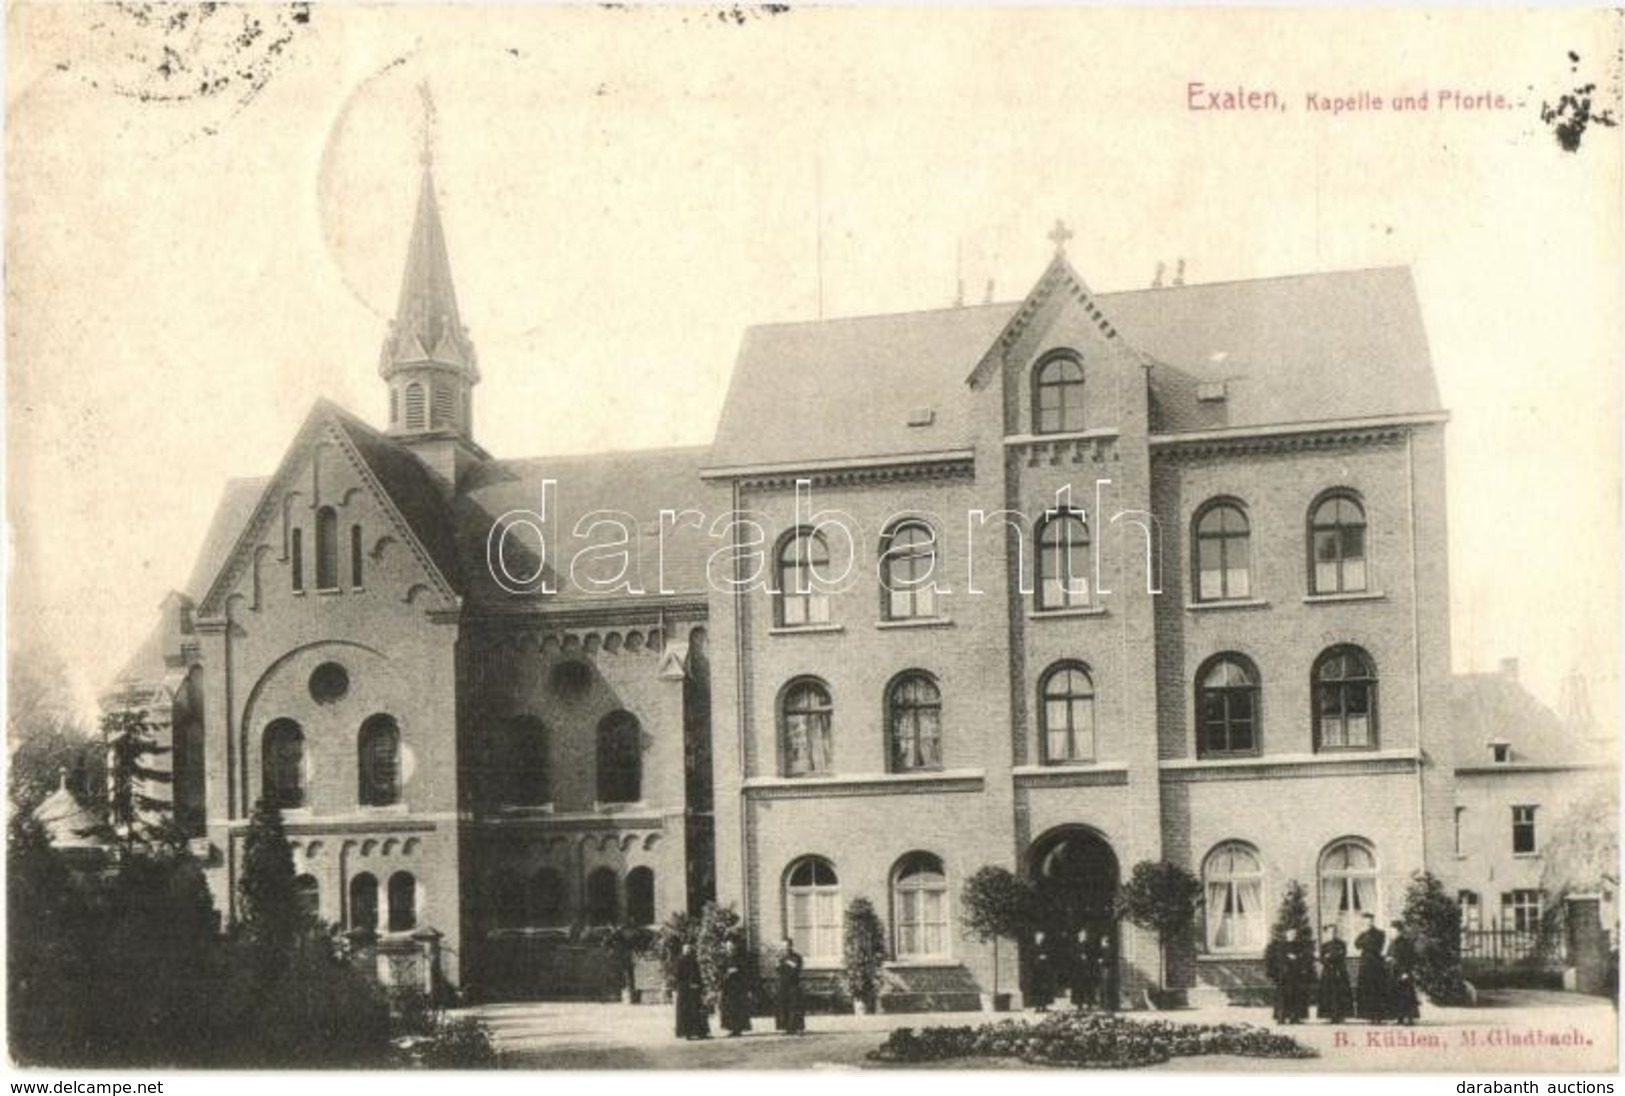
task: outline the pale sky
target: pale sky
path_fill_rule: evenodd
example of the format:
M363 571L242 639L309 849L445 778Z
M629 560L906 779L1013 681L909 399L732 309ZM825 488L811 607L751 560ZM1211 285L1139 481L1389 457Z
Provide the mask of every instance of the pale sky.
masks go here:
M1592 126L1577 153L1562 152L1539 117L1539 103L1595 79L1618 112L1618 17L1588 10L1379 12L1012 10L744 12L738 21L700 10L317 8L305 25L266 9L250 46L232 46L243 13L221 8L206 27L166 27L112 8L20 6L9 9L6 271L11 643L57 647L87 694L112 676L152 624L164 593L185 582L225 477L270 473L315 398L325 395L380 426L386 398L375 364L402 265L418 176L418 80L428 77L438 106L437 173L459 298L485 373L475 404L477 439L498 457L709 442L745 326L818 315L842 315L946 306L961 270L968 300L1021 298L1044 268L1056 217L1073 227L1072 261L1097 292L1147 286L1158 262L1186 258L1190 283L1400 264L1412 267L1447 408L1454 665L1484 671L1515 655L1532 690L1552 704L1571 666L1587 676L1599 719L1612 720L1618 657L1620 130ZM1277 91L1286 111L1226 114L1188 110L1188 83ZM1428 113L1313 113L1306 94L1426 94ZM1437 90L1503 93L1512 110L1440 111ZM207 96L196 88L224 74L234 82ZM243 103L243 71L262 87Z

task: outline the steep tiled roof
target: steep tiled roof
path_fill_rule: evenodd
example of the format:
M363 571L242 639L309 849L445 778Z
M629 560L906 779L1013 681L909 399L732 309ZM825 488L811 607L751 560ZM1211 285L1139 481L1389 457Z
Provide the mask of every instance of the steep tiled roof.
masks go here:
M1456 766L1483 767L1493 762L1488 743L1493 740L1509 743L1511 763L1574 764L1600 761L1595 743L1585 738L1585 732L1567 728L1559 717L1524 688L1513 675L1503 672L1456 674L1451 681L1450 719Z
M1123 340L1153 359L1154 430L1165 432L1262 426L1431 412L1441 409L1414 287L1407 269L1387 268L1099 294L1092 297ZM1021 305L999 304L882 316L759 326L747 331L718 429L712 463L721 468L916 454L968 446L967 377ZM1223 380L1226 399L1205 404L1196 398L1199 383ZM909 426L912 411L934 410L931 426Z

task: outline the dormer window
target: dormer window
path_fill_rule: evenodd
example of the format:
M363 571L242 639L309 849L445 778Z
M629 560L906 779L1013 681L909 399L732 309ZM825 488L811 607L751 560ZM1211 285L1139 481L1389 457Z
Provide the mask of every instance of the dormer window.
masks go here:
M1508 764L1511 759L1511 750L1510 743L1503 741L1493 741L1488 744L1490 748L1493 762L1497 764Z
M1040 363L1034 374L1033 411L1034 432L1042 434L1077 432L1084 429L1083 401L1084 371L1082 364L1068 353L1052 356Z

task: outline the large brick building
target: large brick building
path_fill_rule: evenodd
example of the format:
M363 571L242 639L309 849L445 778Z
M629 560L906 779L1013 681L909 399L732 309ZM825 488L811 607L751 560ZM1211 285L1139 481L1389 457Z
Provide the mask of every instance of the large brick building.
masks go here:
M229 483L192 578L108 696L174 727L177 813L195 830L222 908L230 910L247 812L262 795L282 804L309 899L327 920L402 935L435 929L448 976L493 992L557 992L544 945L574 924L657 920L714 896L740 909L755 947L793 934L816 972L838 961L842 909L860 895L876 904L891 933L890 991L928 1005L991 989L990 948L963 938L956 909L963 879L986 864L1025 872L1054 898L1061 931L1087 926L1118 936L1125 989L1156 976L1155 940L1108 917L1114 889L1138 860L1170 859L1202 877L1206 899L1194 954L1179 955L1174 977L1217 986L1254 979L1270 915L1288 879L1305 883L1320 921L1396 914L1408 874L1427 863L1449 874L1452 812L1443 423L1412 280L1392 268L1094 295L1057 245L1054 259L1022 302L748 330L712 447L508 461L474 441L476 353L460 318L431 178L426 171L397 312L381 354L389 423L382 431L319 402L271 478Z

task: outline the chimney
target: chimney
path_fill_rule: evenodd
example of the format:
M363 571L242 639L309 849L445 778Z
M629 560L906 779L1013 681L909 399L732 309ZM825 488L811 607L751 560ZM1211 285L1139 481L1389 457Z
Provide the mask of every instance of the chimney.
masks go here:
M1159 289L1164 287L1164 280L1166 267L1165 263L1158 261L1154 278L1151 288Z
M1519 660L1515 657L1504 657L1499 661L1501 675L1510 681L1517 682L1519 675Z
M989 278L986 283L983 304L989 304L993 303L995 288L995 279Z
M1174 273L1172 284L1177 287L1185 285L1185 271L1186 263L1184 258L1180 258L1177 262L1175 274Z

